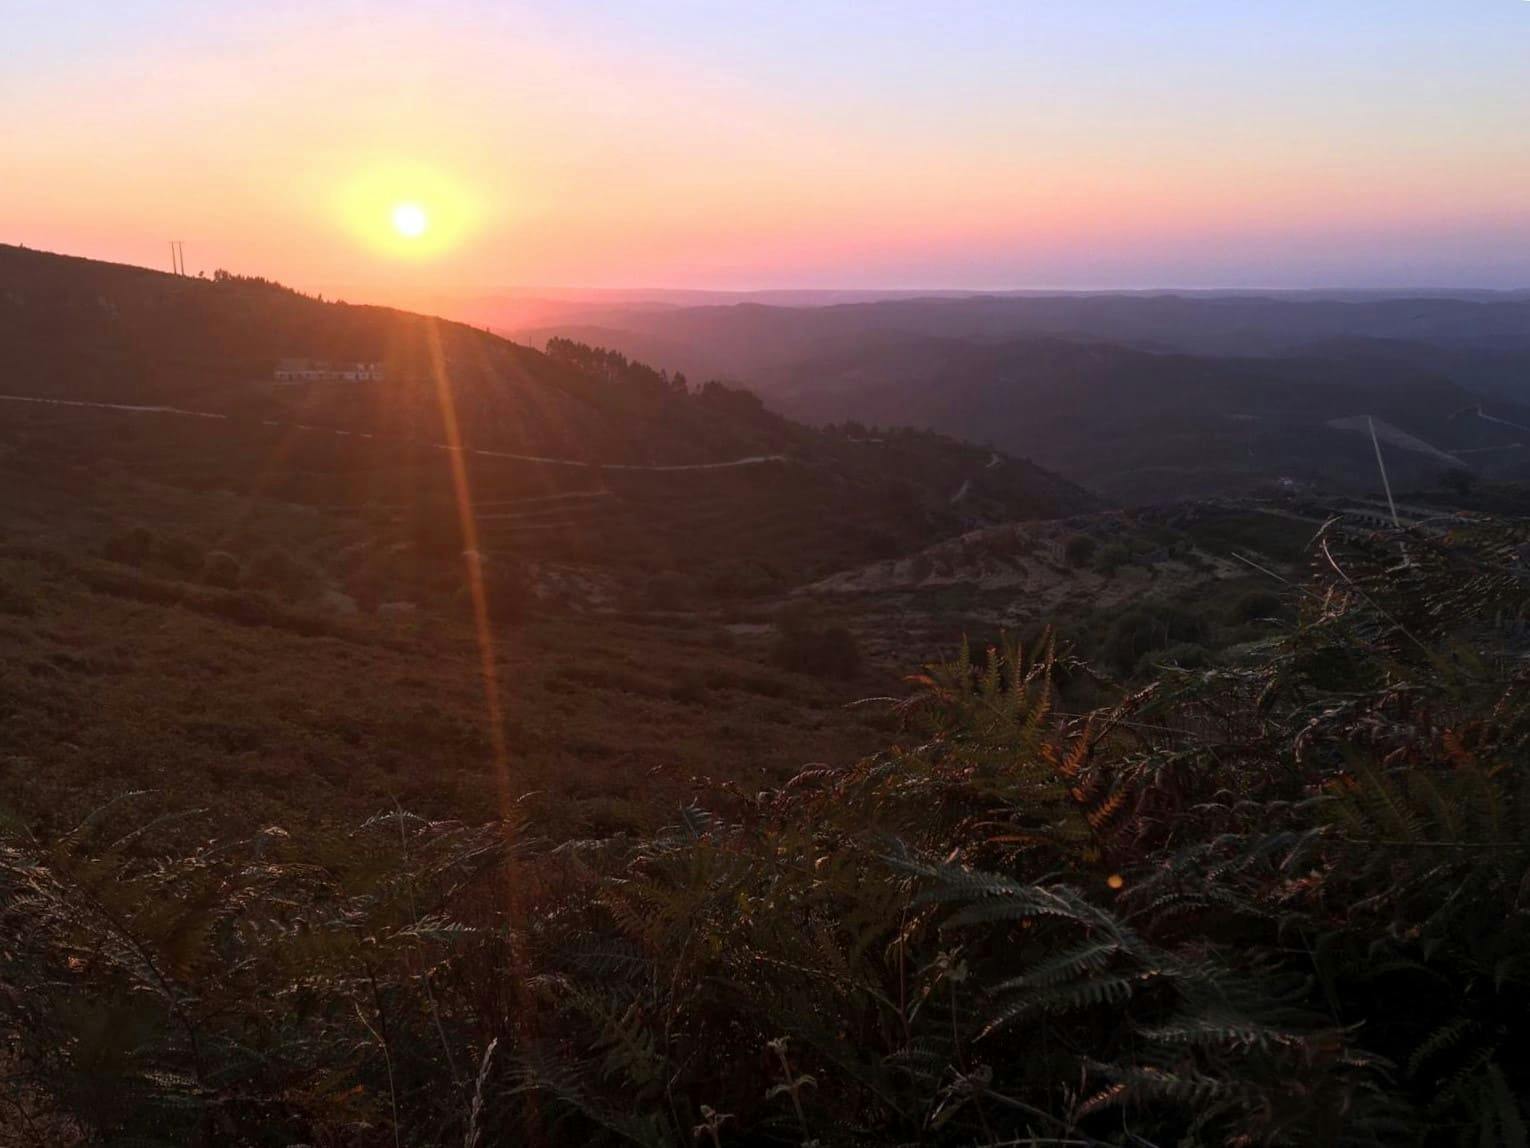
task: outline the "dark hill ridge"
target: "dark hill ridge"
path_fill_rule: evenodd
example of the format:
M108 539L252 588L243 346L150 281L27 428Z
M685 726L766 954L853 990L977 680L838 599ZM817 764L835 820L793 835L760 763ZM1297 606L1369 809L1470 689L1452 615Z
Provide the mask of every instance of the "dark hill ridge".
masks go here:
M783 429L757 422L744 433L722 408L710 412L711 439L697 441L686 426L654 443L651 426L633 425L630 402L540 353L463 325L386 308L323 302L266 282L237 279L210 281L12 248L0 248L0 345L14 374L10 389L26 393L273 415L297 413L307 422L394 435L442 434L436 364L450 380L463 434L481 445L533 454L639 462L660 451L671 462L711 461L743 441L749 450L777 450L787 443ZM390 376L383 386L314 386L299 389L264 386L281 357L384 360Z
M7 462L12 468L104 467L180 489L217 490L392 517L388 530L437 532L456 519L446 413L454 409L485 549L521 560L577 562L647 575L675 570L728 594L789 585L989 522L1068 515L1096 507L1095 497L1035 466L927 432L877 436L811 428L766 410L751 393L713 384L691 388L623 357L564 342L545 354L465 325L389 309L320 301L269 283L229 277L214 282L6 247L0 249L0 394L115 404L161 405L222 416L217 420L0 401L0 417L22 436ZM384 360L388 375L382 382L275 383L271 369L286 356ZM642 470L739 461L739 466L703 471ZM561 460L558 466L504 455Z
M1204 295L1195 293L1156 292L1030 296L978 295L961 298L914 298L838 304L816 308L771 306L755 303L670 308L601 306L570 313L556 326L521 334L534 342L578 325L630 332L661 345L684 346L705 359L707 370L746 379L765 366L778 366L888 330L947 339L997 341L1036 337L1065 337L1208 355L1258 355L1283 353L1329 339L1396 339L1455 347L1530 352L1530 299L1521 293L1494 293L1468 298L1439 295L1319 297L1298 293Z

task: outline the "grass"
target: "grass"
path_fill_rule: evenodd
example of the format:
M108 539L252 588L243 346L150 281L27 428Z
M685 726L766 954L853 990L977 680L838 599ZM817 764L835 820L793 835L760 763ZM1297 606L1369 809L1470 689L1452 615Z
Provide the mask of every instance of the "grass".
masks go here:
M491 814L498 791L476 645L463 622L433 618L407 629L376 619L313 619L315 632L243 623L175 601L149 601L103 588L99 565L0 557L0 582L28 607L0 615L0 639L9 653L0 672L0 694L8 735L0 782L13 811L47 829L59 828L122 790L153 787L247 820L343 824L398 800L431 815L480 817ZM569 835L593 828L585 808L627 797L684 799L695 776L756 784L777 780L811 759L850 760L875 742L878 723L863 711L838 708L866 686L834 685L773 671L754 650L720 651L707 633L579 616L550 616L500 630L496 667L510 753L509 787L514 795L540 791L557 822L541 829Z
M179 807L208 807L227 822L346 827L397 800L430 816L493 816L501 791L487 720L479 650L464 599L461 558L418 553L395 514L350 502L296 501L270 483L188 482L188 471L217 463L213 447L181 438L182 427L127 418L76 420L31 410L5 413L0 439L0 712L7 734L0 758L0 792L7 809L47 834L68 827L87 810L127 790L158 789ZM635 611L643 575L619 569L594 572L616 586L609 606L537 604L523 619L494 618L495 669L509 755L506 793L536 795L539 832L561 837L646 824L687 800L703 777L763 787L816 760L852 761L883 738L880 717L842 704L887 689L892 675L831 684L769 665L770 634L734 636L705 600L680 613ZM363 575L376 579L380 601L409 601L417 609L397 616L337 610L333 597ZM286 593L257 579L275 548L315 575L316 585ZM212 551L227 551L243 568L245 583L232 590L206 584L199 559ZM497 533L486 539L492 559L558 569L558 549L523 552ZM111 546L115 538L151 539L146 556Z
M345 826L398 800L429 815L483 818L506 795L536 794L540 832L569 836L663 817L708 778L756 789L810 761L850 762L886 740L885 716L849 701L894 692L911 650L885 638L912 623L924 632L913 656L947 651L967 632L979 643L994 637L989 596L959 585L931 592L903 617L878 613L876 602L849 602L844 619L867 652L867 666L848 682L783 671L770 660L779 595L827 570L868 560L860 538L841 524L879 522L877 507L844 509L806 467L695 477L641 475L611 479L612 497L579 500L563 528L526 532L519 520L490 520L481 539L491 568L530 572L564 598L495 619L496 674L510 762L503 786L494 761L479 659L454 541L431 533L452 518L440 455L392 458L306 438L282 445L254 430L218 434L172 419L22 408L0 419L0 707L8 733L0 774L6 806L48 833L126 789L159 789L183 805L214 807L244 822ZM479 501L498 504L589 485L589 476L476 463L471 476ZM681 609L650 609L654 572L682 571ZM238 586L208 585L208 554L225 552L240 570ZM1082 616L1063 629L1090 647L1109 620ZM346 612L342 591L370 604L406 601L408 613ZM893 533L901 547L944 528L912 517ZM305 572L282 586L261 581L278 568ZM853 482L835 497L847 506L865 497Z

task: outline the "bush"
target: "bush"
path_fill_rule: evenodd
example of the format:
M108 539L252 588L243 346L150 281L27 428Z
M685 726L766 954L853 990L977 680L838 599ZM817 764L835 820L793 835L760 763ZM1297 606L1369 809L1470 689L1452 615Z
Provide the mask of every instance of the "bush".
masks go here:
M201 580L209 585L225 589L236 589L243 579L243 570L237 558L225 551L212 551L206 555L201 572Z
M258 591L247 590L239 593L221 596L206 602L203 608L208 612L240 624L253 626L274 625L283 620L283 610L270 596Z
M10 581L0 581L0 614L24 617L36 615L38 609L35 594Z
M651 577L644 588L644 597L648 606L653 609L670 611L681 610L694 605L698 589L692 579L676 571L664 571Z
M1078 569L1088 565L1098 548L1098 543L1092 536L1085 534L1075 534L1066 541L1063 548L1063 553L1066 564L1073 568Z
M1132 671L1147 654L1175 643L1204 643L1209 635L1209 628L1202 618L1175 607L1158 606L1134 609L1119 616L1113 624L1106 638L1104 655L1115 669L1123 673Z
M454 511L447 510L443 513L440 507L420 506L416 509L414 518L410 525L410 541L416 553L427 560L441 562L457 558L463 553L464 545L460 523Z
M1226 620L1231 625L1240 625L1262 620L1284 618L1287 613L1284 601L1280 595L1270 590L1257 589L1245 592L1229 607Z
M772 653L773 662L785 670L827 678L852 679L859 673L861 662L858 645L853 633L843 626L833 626L817 632L784 633L778 638Z
M361 613L374 613L383 600L387 584L382 572L374 561L364 561L358 563L344 578L344 593L352 599Z
M1093 561L1094 568L1103 575L1111 576L1122 566L1131 564L1133 558L1131 550L1123 543L1115 542L1100 548Z
M285 550L276 548L265 551L256 558L251 568L251 579L266 590L290 601L300 600L314 593L322 581L316 569L295 558Z
M773 570L761 563L741 560L734 560L721 565L712 571L708 580L708 587L712 593L720 597L748 597L768 593L778 588L781 582L779 575Z
M860 671L861 657L855 635L844 625L824 622L810 608L794 605L783 612L778 621L779 634L772 651L772 661L779 667L794 672L829 678L848 679L855 677Z
M149 529L140 525L115 534L105 543L102 553L108 560L134 566L141 566L153 557L158 543L157 536Z
M486 604L491 621L500 624L512 624L524 621L537 600L529 574L520 565L497 561L486 567L484 574L484 589Z
M1148 677L1161 666L1170 666L1189 670L1205 668L1212 663L1212 656L1205 646L1194 643L1177 643L1167 648L1151 651L1139 660L1134 671L1136 677Z
M682 675L669 690L669 697L680 704L689 705L702 705L706 699L706 684L699 673L691 672Z
M184 577L191 577L199 571L203 563L203 553L196 543L182 535L173 535L162 540L157 551L157 560L169 570Z
M522 566L511 561L478 559L478 569L481 573L486 612L491 625L511 625L520 623L526 619L537 599L528 574ZM472 588L464 582L454 596L459 611L470 618L473 611Z

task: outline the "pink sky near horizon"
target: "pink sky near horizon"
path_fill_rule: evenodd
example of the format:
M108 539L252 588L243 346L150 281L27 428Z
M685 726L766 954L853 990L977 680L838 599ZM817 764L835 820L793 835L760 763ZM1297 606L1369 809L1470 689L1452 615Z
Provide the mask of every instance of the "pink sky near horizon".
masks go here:
M542 5L276 4L257 13L231 7L187 27L177 0L155 0L137 22L107 28L87 19L70 50L49 49L46 12L20 25L41 47L0 71L0 96L11 109L0 164L0 241L155 266L167 265L169 238L184 240L190 270L223 267L383 301L516 284L737 289L783 287L1530 286L1530 66L1522 44L1483 43L1481 60L1428 55L1440 9L1408 3L1418 25L1386 50L1364 43L1312 50L1305 26L1265 29L1261 37L1188 0L1167 6L1202 52L1175 38L1134 38L1111 22L1083 30L1053 16L1043 25L996 12L924 53L876 21L865 58L832 55L863 40L861 25L809 13L708 24L697 6L666 0L673 25L637 21L621 5L584 5L577 20ZM432 241L417 250L388 236L379 214L390 202L419 200L433 216ZM983 48L1001 32L1014 40L1014 58ZM926 17L908 8L912 39ZM1530 17L1514 24L1530 44Z

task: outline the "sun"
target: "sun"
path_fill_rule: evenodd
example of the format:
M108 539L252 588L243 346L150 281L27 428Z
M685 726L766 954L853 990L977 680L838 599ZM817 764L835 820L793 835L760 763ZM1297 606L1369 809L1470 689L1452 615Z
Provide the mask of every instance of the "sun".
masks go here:
M415 239L421 237L429 229L429 219L424 209L420 204L412 202L402 202L395 205L392 210L392 224L395 231L401 236L407 239Z
M485 216L481 199L462 180L422 163L398 161L351 162L357 165L330 181L332 218L366 251L380 259L420 265L442 258L460 249L478 230Z

